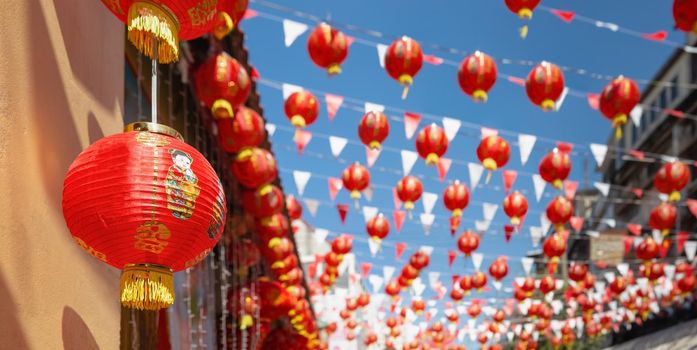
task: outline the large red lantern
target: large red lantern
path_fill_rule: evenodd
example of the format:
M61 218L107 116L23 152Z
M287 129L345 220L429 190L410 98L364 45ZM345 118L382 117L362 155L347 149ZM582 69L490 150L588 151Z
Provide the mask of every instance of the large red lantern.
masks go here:
M363 144L372 149L379 150L383 141L386 139L389 133L389 123L388 119L384 113L376 111L370 111L363 116L359 124L358 130L358 134Z
M478 271L473 274L471 278L472 286L474 288L479 292L483 289L487 282L487 278L485 274L479 271Z
M416 149L418 153L425 161L427 165L436 165L440 159L447 151L449 142L443 129L434 123L433 123L420 130L416 138Z
M512 225L519 225L522 219L527 214L528 208L528 202L524 195L517 191L516 191L506 196L503 202L503 208L506 215L510 217L510 221Z
M479 236L475 233L471 231L466 231L458 238L457 243L458 249L466 256L468 256L478 248L480 240Z
M490 265L489 270L489 274L497 281L499 281L506 277L508 273L508 268L507 261L505 257L499 257Z
M276 180L277 176L277 172L276 161L273 155L269 151L259 148L252 148L239 153L237 157L232 163L231 170L233 174L242 185L250 189L258 189L262 195L271 190L270 183Z
M231 153L237 153L244 149L258 146L266 139L266 132L263 119L253 110L240 105L232 118L225 118L217 120L219 146L226 152Z
M559 232L563 231L565 224L569 222L574 210L573 205L570 200L563 196L557 196L549 203L546 209L546 215L549 221L555 226L555 230Z
M213 27L217 9L217 1L183 0L164 0L154 1L132 0L102 0L103 4L120 20L126 24L128 29L128 38L140 52L151 58L156 57L160 63L168 63L178 60L179 50L179 40L189 40L194 39L208 32ZM157 49L157 55L153 52Z
M559 258L561 256L565 253L566 249L566 241L560 233L554 233L544 242L543 247L543 251L546 257L550 259L549 266L550 273L556 272L556 269Z
M460 65L458 72L458 82L462 90L474 100L478 102L486 102L488 98L488 92L495 84L497 77L497 69L495 61L488 55L480 51L476 51L465 58Z
M572 168L572 164L568 153L559 150L556 147L554 150L543 157L539 165L539 172L542 178L547 182L551 184L557 189L561 189L564 181L569 175Z
M389 233L390 229L390 225L388 220L381 213L368 220L366 226L366 230L368 234L374 241L379 242L383 239L386 238Z
M320 67L326 69L329 75L335 75L341 72L340 64L347 58L349 45L346 36L340 31L326 23L320 23L313 31L308 38L307 46L309 54L313 62Z
M484 167L488 172L486 182L490 181L491 172L506 165L510 158L510 152L511 152L509 143L504 139L496 135L490 135L483 138L480 143L477 149L477 154L478 158Z
M423 54L420 45L414 40L408 37L404 36L391 44L388 48L385 55L384 60L385 69L390 76L404 86L404 90L402 95L402 99L406 98L409 88L413 83L413 78L417 75L423 64Z
M283 193L277 186L272 185L269 190L262 194L258 191L247 190L242 192L242 203L245 211L255 217L267 217L281 212L284 204Z
M547 62L542 62L533 68L529 74L526 81L526 92L531 102L546 111L551 111L555 109L556 102L562 95L564 88L564 79L562 71L554 64Z
M466 185L462 184L459 180L457 180L447 186L443 194L443 202L445 206L451 213L450 225L451 233L454 235L460 223L463 210L468 206L470 194Z
M218 9L212 32L215 37L220 40L231 32L240 22L243 18L248 6L248 0L218 0Z
M672 204L666 203L661 203L656 207L651 210L649 217L649 225L652 229L659 230L665 236L672 230L675 225L677 217L677 212L676 208Z
M185 143L177 132L165 126L151 123L135 123L127 126L126 132L106 137L96 142L80 153L70 167L64 181L62 206L66 224L77 243L92 256L123 271L121 277L121 302L126 307L151 310L165 308L172 304L174 299L172 273L195 265L205 258L218 241L225 222L226 204L222 186L214 170L205 158L194 148Z
M308 91L303 90L292 93L286 100L284 104L284 110L286 117L290 120L291 124L297 128L304 128L315 122L319 114L319 103L316 97Z
M647 237L637 246L636 251L636 256L640 259L645 261L643 262L649 262L657 257L659 253L659 247L656 241L652 237Z
M196 92L199 100L209 107L214 118L219 119L229 118L234 115L234 111L246 101L251 91L251 81L247 72L239 62L223 51L222 53L210 57L196 70L195 77Z
M687 32L697 33L697 1L693 0L674 0L673 7L673 15L675 22L675 26L682 31Z
M345 169L342 173L342 177L343 187L347 189L350 193L351 198L355 199L359 199L361 196L361 192L366 189L369 185L370 181L370 175L367 169L362 165L356 162Z
M531 19L534 11L541 1L542 0L505 0L505 3L509 10L524 19Z
M612 121L612 124L616 131L616 138L619 139L622 135L622 127L627 123L629 114L640 101L640 92L636 82L630 79L620 76L605 86L601 93L599 100L599 109L606 118Z
M664 164L656 174L654 180L654 187L660 192L669 195L669 201L677 201L681 199L680 191L691 181L691 173L689 168L686 164L679 161Z
M286 208L289 216L291 220L297 220L301 218L303 210L302 206L298 200L292 195L288 195L286 198Z
M396 192L398 197L404 204L405 209L410 210L414 208L414 203L419 200L423 192L423 188L422 183L420 179L414 176L406 176L397 183Z

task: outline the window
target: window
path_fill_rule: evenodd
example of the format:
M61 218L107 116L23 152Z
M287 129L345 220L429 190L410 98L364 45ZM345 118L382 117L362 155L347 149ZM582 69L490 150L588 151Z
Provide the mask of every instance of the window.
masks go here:
M667 108L669 108L671 104L671 97L669 96L670 90L671 89L667 88L667 87L662 90L660 97L660 105L662 109Z
M676 74L671 81L671 85L672 84L670 88L671 92L671 96L672 100L675 100L679 98L681 93L681 89L679 89L678 84L678 74Z
M690 56L692 56L691 73L691 78L690 83L694 84L697 83L697 55L694 54Z

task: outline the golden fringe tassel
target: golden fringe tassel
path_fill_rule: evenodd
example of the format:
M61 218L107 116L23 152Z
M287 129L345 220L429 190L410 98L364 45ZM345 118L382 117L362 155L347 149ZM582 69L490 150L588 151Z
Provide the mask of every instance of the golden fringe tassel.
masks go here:
M174 17L166 10L155 4L145 1L139 1L130 6L128 16L128 38L138 50L148 57L153 58L153 36L157 38L158 42L158 63L170 63L178 60L178 23Z
M159 265L141 264L129 264L124 269L122 273L120 282L121 294L121 302L123 306L143 310L157 310L166 308L172 305L174 300L173 277L171 269Z

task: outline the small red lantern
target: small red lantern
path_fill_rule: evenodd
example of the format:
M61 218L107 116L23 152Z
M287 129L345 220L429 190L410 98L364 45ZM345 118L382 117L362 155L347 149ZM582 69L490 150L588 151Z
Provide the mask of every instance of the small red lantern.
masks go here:
M359 199L361 196L361 192L366 189L369 185L370 181L370 175L367 169L363 166L360 163L356 162L345 169L342 173L342 179L343 185L350 193L351 198L355 199Z
M328 252L324 257L324 261L327 266L336 267L340 265L343 260L343 255L337 254L333 252Z
M264 217L257 219L256 224L256 229L258 234L263 240L268 241L272 240L274 238L287 236L289 231L289 225L285 215L281 213L277 213L270 216Z
M618 295L622 293L626 289L627 285L626 279L622 276L617 276L610 284L610 289L614 294Z
M232 118L217 119L218 133L218 144L225 152L232 153L237 153L246 148L257 147L266 139L266 131L264 125L264 120L253 110L240 105Z
M459 316L456 310L451 310L446 312L446 317L451 324L455 324L455 325L459 323Z
M487 278L485 274L479 271L477 271L472 275L471 279L473 288L474 288L479 292L483 289L487 282Z
M421 315L423 311L424 311L426 306L424 301L420 299L414 299L411 305L412 311L418 315Z
M423 192L423 188L422 183L420 179L414 176L406 176L397 183L396 190L397 195L400 201L404 202L404 208L411 211L414 207L414 203L419 200Z
M559 232L563 231L565 224L569 222L574 210L573 205L570 200L563 196L557 196L549 203L546 209L546 215L549 221L555 226L555 230Z
M388 119L384 113L376 111L370 111L363 116L359 124L358 131L359 138L361 139L362 143L372 149L377 150L381 149L381 145L387 137L389 133L389 123Z
M400 285L396 280L391 280L385 287L385 293L391 297L391 298L396 299L398 296L401 290L401 286Z
M529 74L526 83L526 92L531 102L546 111L554 111L557 101L561 96L564 89L564 79L562 71L554 64L547 62L542 62L533 68Z
M487 343L488 339L488 335L485 333L480 333L477 338L477 341L481 344L483 345Z
M587 265L576 263L572 263L568 271L569 278L574 281L577 282L584 280L588 272L588 268Z
M303 210L302 206L298 200L292 195L288 195L286 198L286 208L288 212L288 214L291 220L297 220L301 218Z
M540 279L540 281L539 288L542 293L545 294L552 292L556 289L556 282L554 278L550 275L547 275Z
M387 49L384 59L384 66L390 77L399 81L400 84L404 86L404 90L402 95L402 99L406 98L409 88L413 83L413 78L417 75L423 64L423 54L420 46L417 41L405 36L393 42Z
M461 277L458 283L460 287L465 293L465 294L469 294L469 292L472 288L471 276L466 275L462 277Z
M214 118L219 119L232 118L236 109L245 103L251 91L251 80L244 67L227 53L223 52L209 58L196 70L195 77L196 90L199 100L209 107Z
M491 57L484 53L479 51L475 51L464 59L460 65L458 72L458 81L461 88L464 92L478 102L486 102L488 98L488 92L495 84L497 77L497 69L495 61Z
M459 303L464 297L464 292L460 289L456 288L452 288L450 295L451 298L454 302Z
M316 97L308 91L303 90L292 93L286 100L284 106L284 110L286 117L290 120L292 125L299 129L304 128L315 122L319 114L319 103Z
M364 344L367 346L369 346L377 342L377 336L376 334L371 332L371 333L368 334L364 340Z
M535 280L531 277L526 277L523 281L522 285L520 287L523 292L529 297L533 294L535 287Z
M490 265L489 270L489 274L497 281L499 281L506 277L508 273L508 268L506 258L502 257L499 257Z
M516 191L505 197L503 204L503 208L506 215L510 217L510 221L512 225L519 225L522 218L524 218L527 213L528 209L528 202L525 196Z
M675 26L682 31L687 32L697 33L697 1L693 0L674 0L673 7L673 15L675 22Z
M481 313L481 306L476 302L474 302L470 304L470 305L467 309L467 313L468 313L470 317L475 318Z
M659 247L655 240L651 237L647 237L637 246L636 251L636 257L646 262L649 262L657 257L659 253Z
M457 241L458 249L466 256L468 256L478 248L480 240L480 237L475 233L471 231L466 231L459 237Z
M247 149L239 153L236 159L232 162L231 171L242 185L251 189L258 189L262 195L272 190L270 184L277 179L277 172L276 161L273 155L269 151L259 148L253 148Z
M283 260L288 256L294 253L294 245L292 241L286 237L277 237L270 240L261 246L261 253L267 260L273 264L272 269L276 266L281 267L280 265L283 265Z
M510 11L516 14L523 19L531 19L534 11L541 1L542 0L505 0L506 5Z
M365 293L361 293L357 299L357 304L358 302L359 307L365 307L369 305L370 303L370 294L363 292Z
M347 57L349 48L348 41L345 35L340 31L326 23L320 23L312 32L308 38L307 46L310 57L315 64L320 67L326 69L329 75L335 75L341 73L340 66Z
M270 189L263 194L258 191L247 190L242 192L242 203L246 212L257 218L270 216L281 212L284 204L283 193L277 186L271 185Z
M491 172L506 165L510 158L510 152L511 152L509 143L504 139L496 135L491 135L482 139L477 149L477 155L484 168L488 170L486 181L488 183L490 179Z
M62 207L66 224L77 243L92 256L123 271L121 277L121 302L125 307L152 310L166 308L174 302L173 273L195 265L205 258L218 241L224 225L226 213L225 194L215 171L201 153L184 142L177 132L165 126L151 123L134 123L126 127L127 132L108 136L96 142L81 152L69 168L64 181Z
M410 257L409 264L418 270L422 270L428 266L430 262L430 260L429 256L421 251L417 251Z
M693 275L688 275L678 280L677 285L681 293L684 294L690 293L694 290L696 285L697 285L697 278Z
M468 187L457 180L456 181L448 185L443 194L443 201L445 206L451 213L450 225L451 233L454 235L460 223L463 210L468 206L470 195Z
M389 222L382 213L380 213L369 220L366 225L366 230L371 239L378 242L387 237L390 230L390 226Z
M425 161L427 165L436 165L447 150L449 142L443 129L434 123L433 123L420 130L416 138L416 149L418 153Z
M660 192L669 195L669 201L677 201L681 199L680 191L688 184L691 179L691 173L689 168L686 164L679 161L664 164L656 174L654 180L654 187Z
M352 240L351 235L343 234L333 240L331 244L331 248L333 252L340 255L344 255L350 253L352 249Z
M539 172L542 178L547 182L551 184L557 189L561 189L564 181L569 175L572 168L572 164L568 153L561 151L555 147L554 150L546 155L541 161L539 165Z
M560 233L554 233L544 242L543 246L543 250L546 257L550 259L549 266L550 273L554 273L556 270L557 264L560 256L564 254L566 250L566 240L562 237Z
M652 229L659 230L665 236L672 230L675 225L677 217L677 212L676 208L672 204L666 203L661 203L656 207L651 210L649 218L649 225Z
M215 37L220 40L231 32L234 28L238 26L240 22L243 18L248 6L248 0L218 0L218 9L217 14L212 32Z
M651 263L650 267L647 272L647 276L649 280L653 282L657 280L661 277L664 276L664 267L662 263Z
M604 87L599 99L599 108L601 112L606 118L611 120L613 126L616 130L616 138L619 139L622 135L622 127L627 123L629 114L640 101L640 92L636 82L630 79L620 76Z

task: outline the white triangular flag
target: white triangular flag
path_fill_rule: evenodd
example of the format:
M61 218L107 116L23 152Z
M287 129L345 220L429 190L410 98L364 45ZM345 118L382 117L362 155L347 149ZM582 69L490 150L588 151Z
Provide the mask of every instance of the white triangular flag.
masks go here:
M297 190L298 194L301 196L303 195L304 191L309 180L311 176L310 172L295 170L294 172L293 170L293 175Z
M313 234L313 238L314 238L316 243L324 243L329 233L329 231L325 229L317 228L316 227Z
M608 283L612 283L615 279L615 273L611 272L605 272L604 275L605 278Z
M656 242L657 243L660 245L662 243L663 239L663 235L661 231L656 229L655 229L653 230L652 231L652 236Z
M314 199L304 198L303 201L311 215L311 216L315 217L317 213L319 204L319 201Z
M391 266L384 266L383 269L383 277L385 281L389 281L392 277L393 276L395 271L395 267Z
M668 280L672 280L675 274L676 268L676 266L672 264L665 264L663 269L666 277Z
M433 224L435 219L435 215L434 214L426 213L421 213L420 216L420 220L426 234L430 233L430 228Z
M603 196L608 196L610 187L610 184L606 183L596 182L594 182L594 187L595 187L600 191Z
M689 241L685 242L684 248L687 259L691 262L693 261L695 257L695 253L697 252L697 241Z
M537 137L533 135L519 134L518 137L518 142L520 153L521 164L524 165L526 164L536 142Z
M472 260L473 265L476 271L479 271L483 260L483 254L474 252L470 255Z
M634 237L633 246L636 247L640 245L643 240L643 238L639 237Z
M368 243L370 252L372 257L375 257L378 251L380 250L381 242L380 240L370 239L369 238Z
M569 88L568 87L564 87L564 88L561 95L555 104L555 111L559 111L562 106L564 101L568 94L569 90Z
M385 64L384 64L386 52L388 48L388 46L383 44L377 44L376 46L377 52L379 59L380 66L384 68L385 66Z
M341 153L345 147L348 141L346 138L333 136L329 136L328 140L329 140L332 155L335 157L339 157Z
M267 133L269 137L272 137L275 133L276 129L276 125L271 123L266 123L265 128Z
M491 221L481 220L476 220L475 223L475 228L477 232L484 232L488 230L491 224Z
M514 279L514 283L518 286L522 286L524 284L525 278L523 277L515 277ZM523 259L525 259L524 257Z
M668 194L660 193L659 192L658 196L661 201L664 202L668 201L669 198Z
M497 291L500 291L502 286L502 282L496 280L495 279L492 283Z
M483 203L482 207L483 209L483 214L484 220L491 221L494 217L499 206L497 204L489 203Z
M530 231L531 239L533 247L537 247L538 246L543 235L543 231L541 227L537 227L533 226L531 228L530 226Z
M299 22L291 21L293 20L283 19L284 42L286 47L290 47L297 38L308 30L308 25Z
M365 113L372 112L384 112L385 108L385 106L383 105L370 102L365 102L364 105L364 111Z
M541 198L547 183L546 182L539 174L533 174L532 177L534 188L535 196L537 201L539 202Z
M428 246L424 245L419 248L419 251L423 252L425 254L430 257L433 252L434 248L433 246Z
M303 89L301 86L285 83L282 84L282 89L283 99L285 100L291 95L296 92L303 91Z
M589 230L588 230L584 232L584 233L589 236L595 238L599 237L600 233L599 231Z
M402 166L404 176L410 175L409 174L416 162L418 158L418 154L415 152L406 150L402 150L401 152Z
M561 300L553 300L551 303L551 305L553 309L554 314L557 315L559 314L563 307L563 304Z
M612 228L615 228L616 226L616 220L612 218L606 218L601 220L601 222L605 223L607 225Z
M457 134L461 126L461 121L457 119L447 117L443 117L442 122L443 128L447 138L451 142Z
M428 273L429 284L431 287L436 286L440 284L439 277L440 279L440 273L438 272L433 271Z
M607 152L608 148L606 145L591 143L590 146L590 150L599 168L604 162Z
M506 333L506 335L508 342L512 342L514 337L514 333L510 331Z
M366 223L373 218L378 215L378 208L370 206L363 206L362 209L363 215Z
M438 195L437 194L428 192L424 192L422 195L422 203L424 208L424 212L429 214L433 212L432 211L438 199Z
M634 124L637 128L639 128L641 123L641 117L643 113L643 106L639 104L634 107L634 109L630 112L630 116Z
M421 296L423 293L426 287L423 283L419 283L418 285L412 284L412 288L416 296Z
M372 185L369 185L362 193L365 198L368 202L371 202L373 197L374 191L374 190Z
M471 188L472 192L476 187L480 180L484 170L484 167L480 164L470 162L468 165L469 175Z
M606 284L605 282L597 281L594 284L595 291L598 292L604 292L605 290Z
M379 293L384 281L382 277L375 275L371 274L370 276L369 274L369 281L372 286L373 290L373 294L375 294Z

